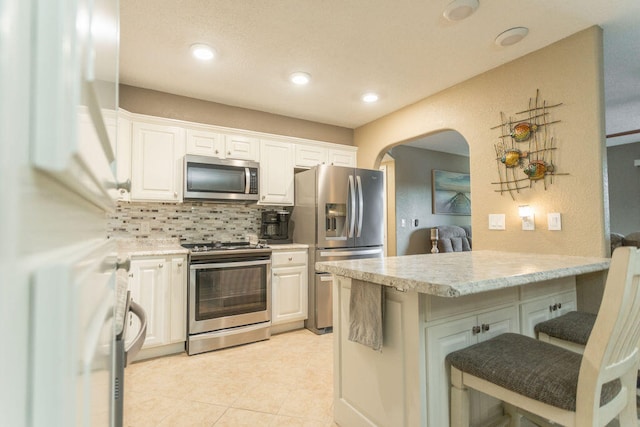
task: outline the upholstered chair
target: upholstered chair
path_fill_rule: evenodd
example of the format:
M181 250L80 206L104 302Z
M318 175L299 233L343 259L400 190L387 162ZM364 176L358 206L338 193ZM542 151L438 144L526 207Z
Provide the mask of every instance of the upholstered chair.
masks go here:
M453 252L470 251L471 249L470 230L469 233L469 238L465 229L459 226L451 225L444 226L439 226L435 227L438 231L438 243L437 245L439 252Z

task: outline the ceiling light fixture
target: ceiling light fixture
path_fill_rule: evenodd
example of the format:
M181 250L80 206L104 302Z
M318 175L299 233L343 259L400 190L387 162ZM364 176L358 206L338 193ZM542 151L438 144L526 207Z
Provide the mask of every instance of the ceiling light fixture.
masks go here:
M379 97L376 93L375 93L369 92L371 93L367 93L362 96L362 101L368 103L372 103L378 101Z
M190 49L193 56L200 60L212 60L215 56L215 52L212 48L205 44L198 43L191 45Z
M507 30L498 35L495 40L495 44L502 47L510 46L519 42L528 34L528 28L524 27L516 27Z
M479 6L478 0L455 0L448 4L443 13L443 15L447 20L452 21L457 21L462 20L472 15Z
M290 75L290 81L293 83L297 85L305 85L309 83L311 78L311 74L304 72L295 72Z

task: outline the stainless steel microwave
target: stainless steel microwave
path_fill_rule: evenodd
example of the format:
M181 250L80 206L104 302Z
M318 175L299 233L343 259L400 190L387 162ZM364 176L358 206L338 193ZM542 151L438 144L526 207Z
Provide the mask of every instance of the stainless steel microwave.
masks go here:
M205 200L233 202L234 201L247 203L257 201L259 197L259 164L256 162L240 160L220 159L206 156L186 155L184 162L185 177L184 182L184 200Z

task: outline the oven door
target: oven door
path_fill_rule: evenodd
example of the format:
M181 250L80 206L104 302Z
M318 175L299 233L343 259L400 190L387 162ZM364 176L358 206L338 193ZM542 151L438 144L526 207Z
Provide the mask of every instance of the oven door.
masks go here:
M245 259L233 260L225 259L218 262L212 260L202 263L192 263L190 267L189 288L189 334L194 334L231 328L269 321L271 310L271 259Z

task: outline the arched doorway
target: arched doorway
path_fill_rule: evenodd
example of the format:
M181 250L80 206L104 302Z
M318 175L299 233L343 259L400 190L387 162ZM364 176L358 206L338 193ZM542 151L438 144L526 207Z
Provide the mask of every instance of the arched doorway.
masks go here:
M430 234L431 227L442 225L471 225L471 215L448 213L434 213L432 179L434 170L468 174L470 169L469 162L469 145L463 136L455 130L444 130L416 138L393 146L388 149L385 156L381 156L380 166L385 172L387 187L387 256L429 253L431 249Z

